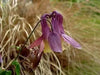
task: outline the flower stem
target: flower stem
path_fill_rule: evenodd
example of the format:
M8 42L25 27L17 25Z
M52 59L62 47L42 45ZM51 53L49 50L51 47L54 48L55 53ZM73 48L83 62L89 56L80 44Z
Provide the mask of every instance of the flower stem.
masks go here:
M35 30L41 21L42 20L39 20L29 35L23 45L20 49L20 50L17 56L10 62L9 66L6 67L6 69L10 66L11 62L16 61L18 58L22 50L25 46L30 38L32 34ZM52 25L50 21L48 20L47 20L50 24L52 32L53 30Z
M30 38L32 34L35 30L41 21L40 19L35 26L30 34L26 40L23 46L27 45L26 44Z
M24 47L30 38L32 34L35 30L41 21L40 19L35 26L32 31L27 38L24 44L20 50L18 54L13 61L17 60L17 59L19 56L21 51Z

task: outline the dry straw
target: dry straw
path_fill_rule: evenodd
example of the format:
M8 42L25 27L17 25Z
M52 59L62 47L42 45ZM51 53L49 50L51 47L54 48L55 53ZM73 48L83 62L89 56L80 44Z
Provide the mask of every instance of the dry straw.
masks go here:
M76 3L74 6L73 6L71 2L57 2L53 1L51 2L47 0L28 0L30 1L24 0L0 0L0 53L2 53L3 62L1 64L1 68L4 69L9 70L10 68L13 72L13 74L15 74L14 69L11 65L12 62L17 55L16 49L15 46L19 46L24 43L27 38L37 22L42 14L49 12L51 12L54 10L56 10L62 13L64 17L64 26L66 33L67 33L71 36L72 36L77 40L80 42L83 47L83 48L81 51L73 48L69 45L65 43L63 43L64 50L65 50L62 54L54 53L44 53L41 60L39 65L36 69L35 72L31 67L29 68L26 67L29 66L29 63L27 58L23 57L20 54L20 57L25 58L24 62L23 63L18 59L17 59L20 64L21 70L21 74L24 75L34 75L32 74L39 75L79 75L84 75L83 72L90 71L94 73L92 74L98 75L98 72L90 67L95 65L94 62L97 64L100 64L100 58L99 60L98 50L97 52L97 56L96 53L95 54L93 50L94 50L98 49L98 47L92 46L88 43L84 42L85 40L82 39L82 35L81 31L79 34L79 31L85 27L89 28L91 26L87 26L79 27L81 29L75 28L79 30L75 30L74 25L78 24L76 23L78 22L74 20L76 20L80 21L81 16L78 18L74 16L72 16L76 13L80 12L81 5ZM28 45L34 41L35 39L41 35L40 27L39 26L28 41L27 44ZM93 63L89 63L89 62L93 62ZM94 38L96 38L95 35ZM84 31L83 34L84 36ZM96 40L98 39L93 39ZM92 51L92 47L93 49ZM84 65L83 63L84 61ZM93 30L94 32L94 29Z

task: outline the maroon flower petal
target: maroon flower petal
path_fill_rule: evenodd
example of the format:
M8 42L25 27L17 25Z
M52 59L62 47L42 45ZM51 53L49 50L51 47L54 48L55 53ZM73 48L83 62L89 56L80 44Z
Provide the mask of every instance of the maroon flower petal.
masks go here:
M44 44L43 39L42 41L40 37L39 40L37 42L39 42L38 44L40 45L40 49L38 50L34 50L33 53L32 52L29 56L29 58L32 64L33 69L37 69L36 68L38 65L41 59L41 57L43 53L44 48ZM40 42L40 41L41 41L42 42ZM35 44L34 45L35 47ZM35 42L35 43L36 43L36 42Z
M41 43L43 39L43 36L42 36L39 38L30 45L29 48L34 48L35 46L39 46Z
M53 51L58 52L62 52L61 41L60 36L56 33L52 32L49 34L48 41L50 46Z
M41 57L43 53L44 52L39 53L39 50L35 50L35 51L31 53L28 57L32 66L34 70L36 69L41 59Z
M43 52L45 44L44 46L44 44L43 39L40 45L40 48L38 56Z
M65 34L62 34L63 39L68 43L72 45L72 46L76 48L81 49L81 47L79 43L74 40L74 39L69 36Z
M20 54L25 57L26 57L30 54L30 50L25 46L21 45L21 50Z

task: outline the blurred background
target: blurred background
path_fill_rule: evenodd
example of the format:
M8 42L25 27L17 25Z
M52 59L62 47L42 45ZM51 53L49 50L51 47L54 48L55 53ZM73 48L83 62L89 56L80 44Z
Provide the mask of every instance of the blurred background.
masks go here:
M0 59L2 59L2 61L0 64L0 75L99 75L100 73L100 1L98 0L0 0ZM32 65L34 65L34 61L29 62L29 57L20 54L20 56L17 60L13 62L13 59L17 56L20 45L24 43L26 39L27 38L34 27L35 25L43 14L47 13L51 13L52 11L56 11L60 12L63 16L64 20L63 23L64 29L66 33L67 34L72 37L80 43L82 47L82 49L80 50L74 48L68 44L67 43L63 43L63 50L65 50L61 53L53 53L55 52L43 53L40 62L38 66L34 71L34 69ZM27 46L35 40L41 35L41 27L38 27L32 35L27 44ZM24 55L26 53L27 56L26 48L23 52Z

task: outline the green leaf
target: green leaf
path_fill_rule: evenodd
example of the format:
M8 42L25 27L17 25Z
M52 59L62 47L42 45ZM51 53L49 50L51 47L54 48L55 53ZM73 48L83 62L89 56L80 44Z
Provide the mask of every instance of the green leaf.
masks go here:
M12 64L13 66L14 64L15 68L16 75L20 75L20 65L17 61L13 61Z
M0 67L0 75L12 75L12 72L9 70L2 70Z

